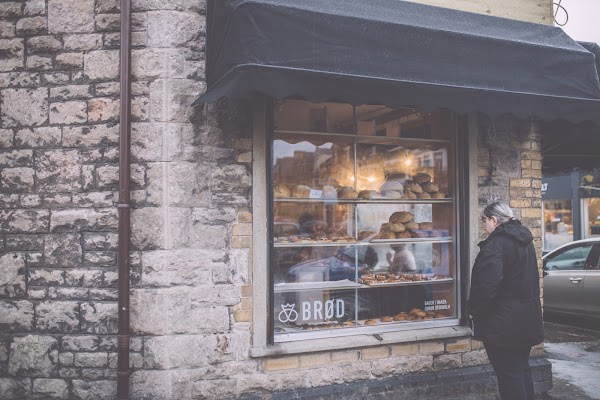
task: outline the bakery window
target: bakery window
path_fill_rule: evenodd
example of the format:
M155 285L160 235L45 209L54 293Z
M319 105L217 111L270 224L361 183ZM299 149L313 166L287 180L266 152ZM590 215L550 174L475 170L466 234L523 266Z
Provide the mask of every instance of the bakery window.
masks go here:
M392 109L381 106L355 106L337 103L313 103L297 100L286 100L274 103L272 127L268 144L270 151L270 238L269 242L270 312L269 328L271 341L276 342L458 325L459 319L459 272L457 266L457 185L455 116L449 112L424 113L409 109Z

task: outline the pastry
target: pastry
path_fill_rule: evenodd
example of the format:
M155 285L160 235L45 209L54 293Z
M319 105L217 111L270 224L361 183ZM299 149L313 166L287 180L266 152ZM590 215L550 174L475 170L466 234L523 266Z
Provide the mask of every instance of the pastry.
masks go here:
M338 198L343 199L353 199L357 198L357 194L355 190L351 187L346 186L338 188Z
M419 229L419 224L413 221L410 221L404 224L406 228L406 229L410 230L414 230Z
M417 194L417 198L422 199L430 199L431 197L431 195L429 193L425 192L421 193L419 193Z
M303 185L296 185L292 187L291 192L291 197L296 198L308 198L311 190L310 187Z
M426 317L426 313L423 311L419 309L413 309L410 311L410 315L413 315L417 317L422 318Z
M416 194L408 190L404 192L404 197L408 199L417 199L417 195Z
M422 230L432 230L433 228L433 226L431 222L423 222L419 223L419 229Z
M439 191L439 186L436 184L431 182L427 182L427 183L422 184L422 189L426 192L430 193L434 193Z
M378 233L371 231L362 231L358 233L358 240L368 240L375 236Z
M409 212L405 211L399 211L401 212L396 212L391 215L389 219L390 224L391 223L405 223L411 221L413 218L413 214Z
M373 190L364 190L358 193L358 198L365 199L369 199L380 198L381 196L377 191Z
M384 231L385 232L380 232L377 236L378 239L382 239L387 240L392 239L396 239L396 235L394 232Z
M413 181L416 183L421 184L431 182L432 176L426 173L418 173L414 176L413 177Z
M384 198L395 199L399 199L403 197L403 191L388 190L384 190L383 192L382 190L382 195Z
M387 227L387 231L397 233L403 232L406 230L405 226L401 223L389 223Z
M442 192L431 193L432 198L441 199L446 198L446 194Z
M337 189L333 186L328 185L324 185L322 188L323 193L322 195L323 199L337 199Z
M291 193L290 189L286 186L282 184L276 184L274 187L274 197L277 198L289 198L291 194Z
M347 327L351 327L355 326L355 323L352 321L347 321L342 323L342 326Z
M396 191L401 193L404 191L404 187L401 183L397 182L385 182L380 188L381 192L388 191Z
M415 182L408 184L406 188L406 189L412 192L417 193L422 193L423 191L421 185Z
M429 236L426 231L420 230L413 230L411 234L411 237L414 238L425 238L429 237Z
M392 322L393 320L393 318L389 316L384 316L379 319L383 322Z
M407 231L403 232L400 232L396 234L396 238L401 239L411 238L412 237L411 232Z
M393 316L393 321L405 321L407 319L407 315L403 313L398 314Z
M387 279L387 275L385 274L376 274L375 276L376 280L381 281L386 281Z
M380 232L390 232L390 223L386 223L382 224L380 228Z
M377 323L377 321L373 319L368 319L365 321L365 325L376 325Z
M403 185L412 180L412 176L409 174L402 172L391 172L393 173L389 173L386 177L386 181L391 183L392 182L403 184Z

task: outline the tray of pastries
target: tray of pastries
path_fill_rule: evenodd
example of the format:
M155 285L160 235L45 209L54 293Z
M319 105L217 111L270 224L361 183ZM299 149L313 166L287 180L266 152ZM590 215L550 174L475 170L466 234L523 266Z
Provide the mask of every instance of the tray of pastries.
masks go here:
M408 211L399 211L392 214L389 218L388 222L381 225L379 232L372 235L370 241L374 242L395 240L402 239L436 238L444 238L448 237L448 230L435 229L433 223L429 221L416 222L412 213Z
M274 238L274 243L277 244L293 245L310 244L340 244L340 245L356 243L358 240L352 236L346 235L340 235L342 236L330 237L324 236L320 237L304 236L280 236Z
M447 318L448 316L446 313L437 311L426 311L416 308L415 308L407 312L403 312L393 315L383 316L379 318L375 318L357 321L359 325L366 326L383 325L392 323L430 320L438 318Z
M358 283L370 286L395 286L426 282L443 282L452 281L452 278L444 275L407 274L385 274L387 273L377 274L368 273L363 275L358 279Z

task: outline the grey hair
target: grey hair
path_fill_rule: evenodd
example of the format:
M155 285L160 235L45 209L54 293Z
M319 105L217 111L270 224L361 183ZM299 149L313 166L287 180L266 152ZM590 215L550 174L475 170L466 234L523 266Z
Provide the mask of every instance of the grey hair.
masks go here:
M496 217L499 223L504 223L511 220L515 219L514 214L511 208L505 203L497 201L499 202L494 202L487 205L483 211L483 216L488 218Z

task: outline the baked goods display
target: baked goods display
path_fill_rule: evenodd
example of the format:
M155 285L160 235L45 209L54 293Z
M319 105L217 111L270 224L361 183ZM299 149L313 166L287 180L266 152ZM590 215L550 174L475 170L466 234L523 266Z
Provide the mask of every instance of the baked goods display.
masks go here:
M276 244L304 244L327 243L356 243L358 240L348 234L334 237L328 237L294 236L283 236L275 237L274 242Z
M362 275L358 280L359 283L371 286L375 286L383 284L394 284L412 282L437 281L449 279L449 276L439 275L431 275L433 276L422 274L387 274L383 273L379 274L374 274L368 273Z
M414 221L414 216L411 212L405 211L401 211L395 212L389 217L389 222L381 225L379 233L372 238L378 240L408 239L411 238L436 238L448 236L447 235L446 231L436 230L431 222L425 221L419 223Z

